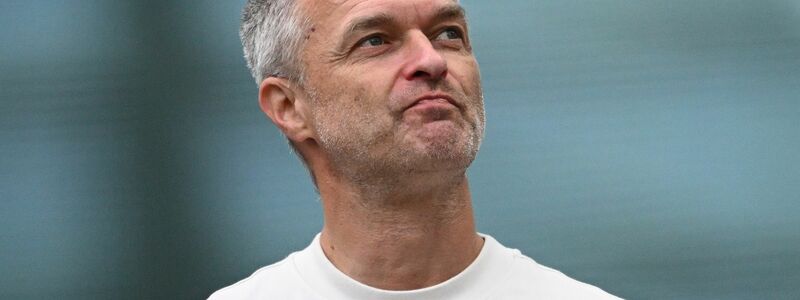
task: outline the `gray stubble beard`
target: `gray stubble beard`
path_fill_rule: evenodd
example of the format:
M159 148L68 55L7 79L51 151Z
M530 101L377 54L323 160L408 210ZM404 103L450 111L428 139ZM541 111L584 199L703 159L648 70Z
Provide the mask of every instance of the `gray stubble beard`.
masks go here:
M428 144L422 154L413 146L395 140L390 146L402 146L395 149L383 149L381 154L375 155L372 145L377 145L389 139L397 139L393 131L372 130L361 136L353 136L353 133L361 132L364 128L377 129L381 124L356 125L356 122L372 121L377 119L360 120L356 119L338 120L339 124L327 124L318 117L332 100L337 106L343 102L332 98L326 98L311 87L306 86L310 98L314 116L314 123L319 138L318 145L328 153L333 171L354 185L357 189L364 190L387 191L402 184L402 179L408 176L418 175L423 172L430 172L437 168L442 169L461 170L461 176L477 156L485 130L485 118L482 90L478 82L477 95L470 97L451 88L448 91L469 102L466 106L473 105L477 109L474 120L463 119L468 127L458 133L464 136L449 136L447 141ZM366 101L366 99L357 98L346 102L351 105ZM343 111L337 111L339 117L344 117ZM397 128L399 120L395 120L393 128ZM348 106L341 106L337 109L347 110ZM363 96L365 92L358 95Z

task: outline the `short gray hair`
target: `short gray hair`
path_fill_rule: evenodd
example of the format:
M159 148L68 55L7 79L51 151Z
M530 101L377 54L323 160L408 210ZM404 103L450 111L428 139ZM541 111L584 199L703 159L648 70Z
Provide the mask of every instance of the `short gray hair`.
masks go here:
M240 35L247 64L256 83L260 85L263 80L272 76L282 77L302 84L303 78L302 65L300 57L304 39L304 30L309 22L307 18L301 16L296 0L248 0L243 9L240 30Z
M310 19L301 12L297 4L298 0L247 0L242 12L242 16L239 35L243 46L244 56L253 77L259 86L266 78L275 76L288 79L302 86L304 82L303 69L301 55L306 35L304 32L310 23ZM305 158L292 141L287 139L292 151L297 155L311 173L312 180L316 187L316 179Z

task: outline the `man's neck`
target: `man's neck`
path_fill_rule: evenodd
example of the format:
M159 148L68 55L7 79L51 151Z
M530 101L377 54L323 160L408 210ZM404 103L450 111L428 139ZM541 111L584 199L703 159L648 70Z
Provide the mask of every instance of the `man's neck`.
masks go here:
M415 189L403 184L380 188L385 192L357 190L336 185L321 184L320 188L325 212L325 223L321 236L321 243L325 254L337 268L350 277L369 286L389 290L409 290L427 287L443 282L461 272L475 260L484 242L476 233L469 191L466 176L462 174L453 179L432 186L417 185Z

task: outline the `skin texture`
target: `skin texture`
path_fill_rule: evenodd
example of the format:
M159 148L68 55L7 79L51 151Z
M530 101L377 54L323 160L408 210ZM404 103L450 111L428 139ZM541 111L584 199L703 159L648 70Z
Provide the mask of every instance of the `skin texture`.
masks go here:
M282 78L269 77L261 83L259 99L262 110L284 132L306 159L321 195L325 218L321 239L324 252L337 268L352 278L373 287L390 290L412 290L439 284L463 271L479 253L484 241L476 234L466 173L478 150L484 127L484 113L479 71L468 40L466 22L455 0L304 0L299 2L301 12L312 20L302 57L306 80L302 86Z

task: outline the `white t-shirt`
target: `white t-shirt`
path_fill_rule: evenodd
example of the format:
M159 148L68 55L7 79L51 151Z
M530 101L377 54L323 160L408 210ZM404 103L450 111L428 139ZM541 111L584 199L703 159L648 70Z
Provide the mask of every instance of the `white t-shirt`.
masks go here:
M484 245L475 261L463 271L451 279L431 287L407 291L391 291L374 288L363 284L349 277L340 271L327 259L321 247L318 234L306 249L291 254L282 261L259 269L249 277L212 294L209 300L270 299L334 300L343 299L385 299L389 300L402 299L620 299L598 288L575 280L555 270L540 265L515 249L506 248L490 236L481 234L485 241Z

